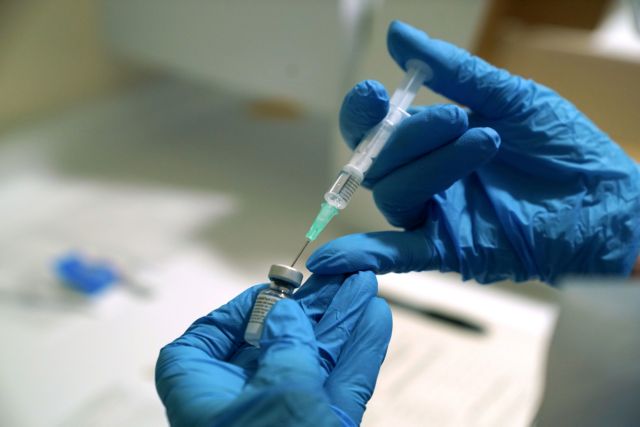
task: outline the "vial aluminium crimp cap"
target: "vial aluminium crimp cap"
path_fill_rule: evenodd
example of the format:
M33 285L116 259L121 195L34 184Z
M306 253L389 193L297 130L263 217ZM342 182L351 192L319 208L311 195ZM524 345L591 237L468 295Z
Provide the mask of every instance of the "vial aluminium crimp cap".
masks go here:
M286 284L296 288L300 287L303 278L303 274L299 271L292 267L286 265L280 264L275 264L270 267L268 278L272 281L276 282L277 281L285 282Z
M268 276L271 281L269 287L261 291L256 298L245 332L244 338L250 344L259 347L259 343L262 333L265 319L274 304L280 300L288 298L292 296L294 290L301 285L303 274L299 271L287 265L273 264L269 271Z

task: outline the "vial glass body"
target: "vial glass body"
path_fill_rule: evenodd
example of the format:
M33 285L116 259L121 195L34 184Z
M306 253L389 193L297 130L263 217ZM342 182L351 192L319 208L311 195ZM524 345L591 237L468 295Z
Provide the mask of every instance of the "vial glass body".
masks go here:
M263 331L265 318L274 304L280 300L290 297L292 293L293 289L289 287L271 283L269 287L259 293L254 304L246 330L244 335L245 341L254 346L259 347L259 342Z

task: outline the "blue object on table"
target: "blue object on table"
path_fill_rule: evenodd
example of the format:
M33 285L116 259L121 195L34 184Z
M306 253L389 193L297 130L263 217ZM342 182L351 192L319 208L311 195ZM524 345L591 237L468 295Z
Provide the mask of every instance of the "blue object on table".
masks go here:
M56 275L65 285L74 290L87 295L95 295L100 293L119 281L121 278L115 267L103 261L96 261L88 260L79 254L74 252L70 252L55 260L54 270Z
M506 279L521 281L537 278L550 283L570 274L629 275L640 248L640 176L636 163L572 104L550 89L527 79L512 75L449 43L428 37L425 33L401 22L393 22L388 32L388 49L394 60L403 68L410 59L419 59L432 67L433 75L426 83L431 89L468 108L464 110L454 105L441 105L414 109L412 116L400 124L370 170L364 184L372 189L376 204L390 224L405 230L351 235L333 241L318 249L308 260L307 267L316 273L337 274L370 269L378 273L428 270L457 271L465 278L485 283ZM354 149L363 136L385 116L389 100L381 84L370 80L357 85L346 97L340 115L342 134L349 145Z

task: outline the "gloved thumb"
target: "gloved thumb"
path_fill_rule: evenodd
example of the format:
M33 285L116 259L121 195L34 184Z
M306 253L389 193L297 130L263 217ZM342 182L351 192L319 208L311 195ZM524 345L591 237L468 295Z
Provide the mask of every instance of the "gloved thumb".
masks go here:
M425 236L422 230L401 232L397 231L388 231L347 235L329 242L317 249L309 258L306 265L311 272L322 274L339 274L370 270L378 274L393 272L399 273L404 272L440 269L440 258L433 243Z
M323 376L320 364L315 336L311 324L296 301L286 299L276 303L271 309L266 318L262 337L260 341L260 353L257 370L250 383L251 388L271 387L281 385L293 385L307 389L314 389L322 387Z

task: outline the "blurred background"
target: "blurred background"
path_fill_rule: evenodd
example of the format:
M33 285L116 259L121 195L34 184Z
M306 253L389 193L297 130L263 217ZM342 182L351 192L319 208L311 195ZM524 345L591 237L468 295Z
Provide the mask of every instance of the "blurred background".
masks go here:
M499 66L552 87L574 103L636 159L640 159L640 26L638 1L572 0L271 0L267 1L187 0L0 0L0 341L0 426L153 426L166 424L162 405L155 395L152 371L159 348L181 334L189 324L252 284L265 281L269 265L290 260L301 243L327 185L347 155L337 131L337 114L344 92L360 79L373 78L393 89L403 75L386 53L386 29L391 20L400 19L465 48ZM594 330L613 340L617 330L626 343L639 295L626 286L608 282L605 296L597 284L568 286L561 292L538 283L481 287L452 275L426 273L380 276L381 292L394 306L394 336L378 387L362 425L399 425L498 426L557 425L584 412L584 402L595 400L612 412L608 399L567 387L589 371L595 388L614 396L620 385L608 364L602 379L595 371L617 350L617 368L639 355L593 337ZM323 241L346 233L389 228L374 207L369 194L363 191L322 237ZM445 100L423 89L418 101L427 104ZM480 326L473 330L459 327L459 317ZM638 381L624 382L627 392Z

